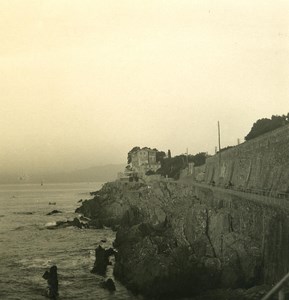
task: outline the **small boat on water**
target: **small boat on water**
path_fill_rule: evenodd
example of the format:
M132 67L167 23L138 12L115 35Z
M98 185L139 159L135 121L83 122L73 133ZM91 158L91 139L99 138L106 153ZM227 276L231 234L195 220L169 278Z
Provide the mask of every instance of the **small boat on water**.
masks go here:
M49 202L49 205L56 205L56 202Z

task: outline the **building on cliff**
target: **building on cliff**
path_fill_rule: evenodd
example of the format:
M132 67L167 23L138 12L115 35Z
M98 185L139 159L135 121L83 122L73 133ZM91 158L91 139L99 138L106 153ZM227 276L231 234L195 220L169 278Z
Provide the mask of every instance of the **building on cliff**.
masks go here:
M143 148L135 151L131 153L131 167L132 171L137 173L140 178L144 177L148 171L156 172L161 166L160 162L157 162L157 150L152 149L145 147Z
M123 172L118 173L118 180L126 182L127 181L136 180L139 178L146 180L149 177L153 177L155 179L160 177L161 175L157 174L153 174L161 167L161 163L157 159L157 150L146 147L142 148L139 148L129 152L130 158L130 162L127 166Z

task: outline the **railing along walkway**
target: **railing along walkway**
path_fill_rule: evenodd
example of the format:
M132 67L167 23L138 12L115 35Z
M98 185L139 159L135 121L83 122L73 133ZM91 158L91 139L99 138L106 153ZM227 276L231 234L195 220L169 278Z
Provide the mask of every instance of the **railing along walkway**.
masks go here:
M289 201L288 197L289 195L286 193L279 193L278 196L273 197L270 193L263 191L265 190L252 189L242 190L238 190L234 187L227 188L223 187L215 186L204 183L200 183L195 181L189 180L182 180L184 179L180 180L180 181L190 185L192 185L200 187L205 187L209 188L214 191L224 193L224 192L228 194L242 197L246 196L246 199L251 200L256 202L273 206L281 208L284 208L289 210Z
M261 300L267 300L272 299L272 297L276 295L278 292L278 300L285 300L285 285L287 285L289 281L289 273L286 275L272 288Z

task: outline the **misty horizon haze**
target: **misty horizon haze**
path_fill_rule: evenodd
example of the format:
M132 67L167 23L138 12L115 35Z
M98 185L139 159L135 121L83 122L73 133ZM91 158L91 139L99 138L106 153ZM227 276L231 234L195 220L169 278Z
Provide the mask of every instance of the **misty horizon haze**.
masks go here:
M0 171L0 184L27 184L34 183L44 185L51 183L58 183L91 182L103 182L112 181L116 179L119 172L123 171L126 165L124 164L111 164L107 165L103 165L80 169L66 170L61 172L53 171L40 170L32 172L24 171L19 171L11 172Z
M169 148L173 155L185 153L187 148L192 155L202 151L213 155L218 144L217 121L221 123L221 147L236 145L239 138L242 142L256 120L276 114L281 115L289 111L289 57L288 52L289 2L281 1L213 1L167 0L142 1L138 0L108 1L81 0L1 1L0 51L0 80L1 96L0 125L1 146L0 151L0 172L63 172L110 164L125 164L128 151L135 146L156 148L167 152Z

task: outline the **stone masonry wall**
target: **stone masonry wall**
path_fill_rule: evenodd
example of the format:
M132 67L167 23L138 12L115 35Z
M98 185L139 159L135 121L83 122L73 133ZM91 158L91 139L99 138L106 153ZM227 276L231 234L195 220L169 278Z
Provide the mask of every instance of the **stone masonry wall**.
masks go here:
M289 126L287 125L271 132L222 152L206 160L205 182L209 183L214 180L217 185L226 185L230 180L237 188L252 189L260 189L270 191L274 194L289 192Z

